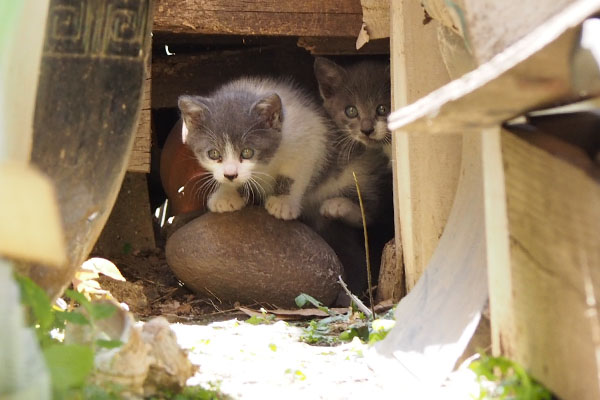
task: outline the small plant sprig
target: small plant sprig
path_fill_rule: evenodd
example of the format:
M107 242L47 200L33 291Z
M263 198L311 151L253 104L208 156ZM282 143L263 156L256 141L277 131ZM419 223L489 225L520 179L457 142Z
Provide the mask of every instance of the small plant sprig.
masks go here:
M365 314L354 309L350 309L347 314L341 314L324 306L320 302L309 295L303 293L294 299L298 307L302 307L307 304L311 304L315 307L330 315L323 319L310 321L308 326L304 328L304 333L301 337L301 340L309 344L322 345L336 345L345 341L351 341L354 337L358 337L362 341L371 344L383 339L391 329L395 322L393 319L394 314L393 310L388 311L385 315L373 320L371 316L367 317Z
M117 307L111 304L90 302L83 294L70 290L66 292L67 296L76 301L86 310L87 316L77 311L64 311L57 307L52 305L45 291L27 277L21 276L15 276L16 280L19 285L21 294L21 302L24 306L29 324L34 329L47 364L50 374L55 398L81 398L74 393L78 391L85 399L84 387L93 370L94 362L94 355L97 347L105 347L112 348L120 345L120 341L98 340L90 345L78 344L66 344L58 339L56 333L64 330L66 323L90 326L94 331L96 322L113 315ZM90 390L91 386L85 389Z
M515 362L505 357L494 357L481 352L481 357L470 364L469 368L476 373L480 386L480 397L476 400L488 400L495 399L502 400L506 399L533 400L548 400L552 399L552 394L543 386L531 378L522 366Z

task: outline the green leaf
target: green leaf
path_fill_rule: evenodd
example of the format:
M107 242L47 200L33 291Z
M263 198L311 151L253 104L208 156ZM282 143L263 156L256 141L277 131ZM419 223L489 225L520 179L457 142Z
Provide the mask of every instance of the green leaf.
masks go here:
M16 276L16 279L20 287L21 293L21 302L30 309L33 317L34 323L39 324L40 331L44 334L48 332L52 329L54 321L54 315L50 301L45 291L41 288L29 278L24 276Z
M79 325L90 325L90 321L81 313L76 311L66 312L68 311L63 311L55 313L57 318L60 322L68 322Z
M88 311L90 313L93 320L100 320L108 318L112 316L117 310L117 306L113 304L103 302L99 303L95 303L91 302Z
M112 340L96 339L96 344L100 347L104 348L111 349L119 347L124 344L123 343L123 342L119 340Z
M375 331L370 334L369 337L368 343L371 344L373 344L384 339L387 335L390 332L388 331Z
M54 390L63 391L69 388L82 387L93 368L93 352L91 348L86 346L73 344L69 345L61 344L55 344L44 349L44 354L50 373Z
M305 306L308 303L312 304L313 306L322 311L330 314L330 310L326 307L322 305L323 304L311 296L305 293L301 293L300 295L295 298L295 302L298 307L301 308Z
M263 316L255 315L251 317L246 320L245 321L245 322L253 325L272 324L275 319L275 315L269 314L267 314Z

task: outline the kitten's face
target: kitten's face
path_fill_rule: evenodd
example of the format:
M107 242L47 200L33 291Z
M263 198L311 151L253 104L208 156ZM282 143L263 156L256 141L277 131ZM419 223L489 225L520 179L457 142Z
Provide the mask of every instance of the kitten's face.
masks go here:
M361 62L347 68L342 67L327 59L319 57L315 61L314 67L321 95L324 101L324 107L343 135L369 147L380 147L391 141L391 135L387 127L387 118L391 107L389 64L384 62Z
M226 93L215 97L207 98L196 96L181 96L178 103L184 121L182 135L183 142L190 147L201 165L211 173L213 178L221 184L239 187L253 180L262 180L257 170L271 160L281 141L282 107L279 95L273 94L259 99L247 93Z

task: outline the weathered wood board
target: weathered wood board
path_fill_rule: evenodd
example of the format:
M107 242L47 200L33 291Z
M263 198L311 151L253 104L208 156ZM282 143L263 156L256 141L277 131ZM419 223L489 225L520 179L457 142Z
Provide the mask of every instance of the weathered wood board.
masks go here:
M598 298L600 289L600 185L582 170L555 157L504 130L501 137L505 181L510 253L510 302L504 305L512 315L509 321L500 321L500 347L502 351L528 367L534 376L554 391L560 397L566 399L600 399L600 353L600 305Z
M312 0L303 1L289 0L264 0L256 1L234 0L228 1L216 0L194 1L168 0L155 0L154 32L210 34L302 36L357 37L362 24L362 9L360 0L332 0L328 1Z
M598 398L600 394L599 364L600 324L596 297L600 276L596 270L600 262L600 246L597 239L600 222L600 190L597 183L583 171L510 134L499 132L502 122L533 109L577 99L583 94L573 84L570 62L573 48L577 43L579 28L583 21L600 10L600 1L578 0L519 42L472 72L391 115L390 126L408 132L444 134L469 131L481 133L482 166L471 166L482 169L485 212L485 236L494 350L515 359L560 397L567 399ZM458 193L452 213L465 205ZM458 270L463 266L449 261L445 268ZM455 226L449 222L442 238ZM590 88L597 76L590 75ZM480 205L471 202L474 211ZM464 238L455 235L458 244Z
M438 243L451 209L457 185L461 159L461 135L447 136L435 136L420 132L414 134L409 131L394 132L393 138L394 158L396 233L396 248L401 249L404 257L405 278L408 291L412 289L423 272ZM423 26L423 11L418 2L406 1L393 1L391 5L392 19L391 56L392 72L392 106L396 109L411 103L448 82L449 78L437 47L436 21Z
M145 73L145 79L143 85L143 94L138 126L134 140L133 147L129 161L128 167L128 171L133 172L139 172L150 173L150 162L152 137L151 130L151 91L152 85L151 68L151 56L148 57Z

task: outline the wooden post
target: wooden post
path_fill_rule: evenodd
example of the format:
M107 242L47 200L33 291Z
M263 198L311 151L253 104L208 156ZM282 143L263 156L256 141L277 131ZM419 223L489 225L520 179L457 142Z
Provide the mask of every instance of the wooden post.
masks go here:
M600 215L600 185L582 170L555 157L504 130L501 137L502 161L506 167L504 171L508 236L502 245L509 253L498 251L505 262L497 263L500 274L492 264L489 269L500 280L489 283L504 288L495 290L500 295L493 298L492 315L498 350L526 366L535 377L564 399L600 399L600 323L597 297L600 292L600 245L599 239Z
M401 264L403 252L407 290L412 289L426 267L442 233L452 205L457 186L461 162L461 135L436 136L422 133L414 134L396 131L393 136L396 231L396 248L402 251L397 258ZM412 102L447 83L449 78L437 46L437 21L423 25L423 9L416 1L391 1L391 54L392 76L392 109L397 109Z

